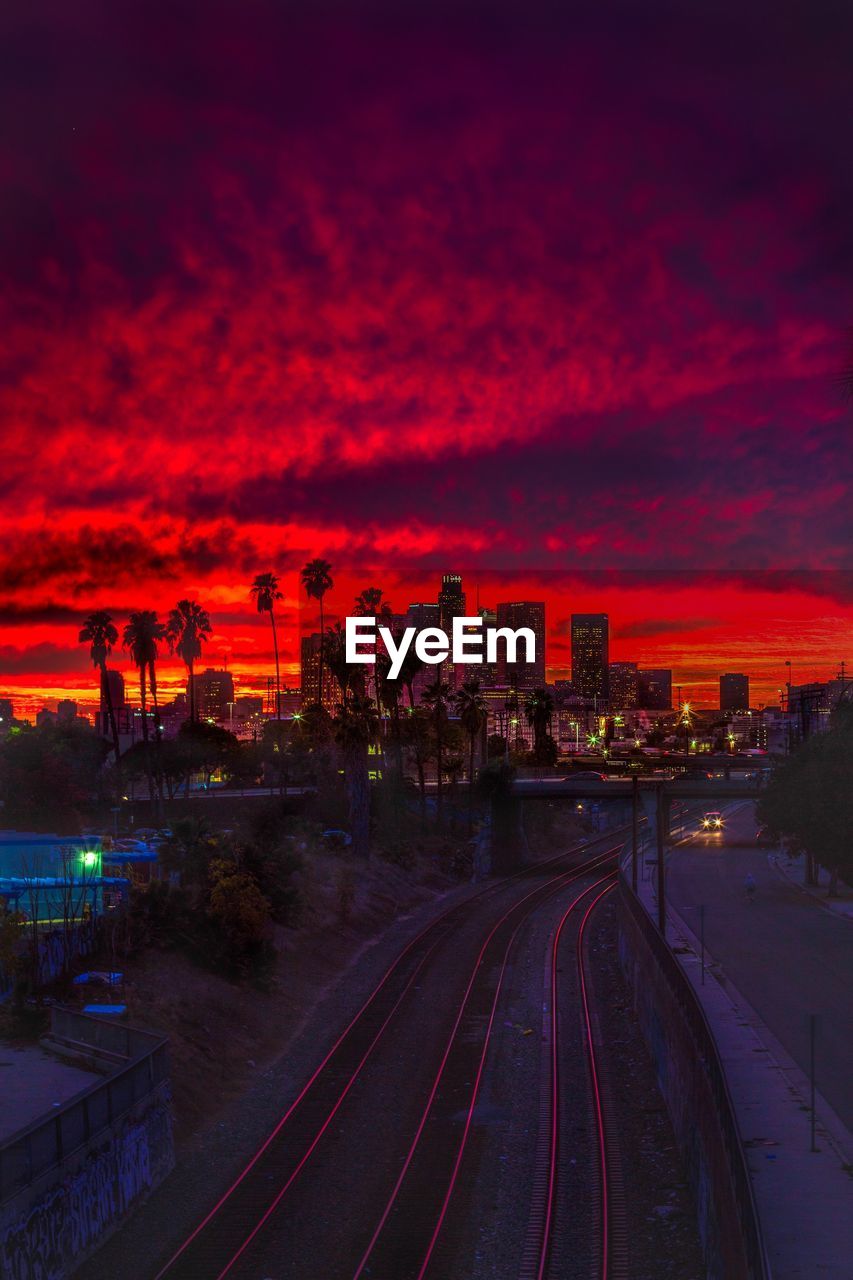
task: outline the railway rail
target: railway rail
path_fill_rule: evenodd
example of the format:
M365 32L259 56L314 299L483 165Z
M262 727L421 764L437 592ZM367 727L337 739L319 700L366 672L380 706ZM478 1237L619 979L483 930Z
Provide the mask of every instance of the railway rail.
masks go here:
M606 893L612 881L618 848L612 835L566 852L490 885L436 917L405 946L229 1188L156 1274L156 1280L193 1280L259 1274L252 1265L266 1226L282 1211L294 1184L339 1116L368 1063L413 999L432 958L477 905L494 898L522 890L490 926L476 956L414 1133L406 1140L405 1155L391 1191L378 1198L385 1203L374 1224L365 1223L364 1240L352 1240L352 1280L370 1275L370 1280L425 1280L428 1274L447 1275L438 1262L449 1246L444 1227L463 1164L506 973L520 929L542 905L580 881L599 876L575 894L564 921L595 888ZM525 880L540 879L528 890ZM455 1117L464 1117L460 1133ZM567 866L571 857L583 859Z

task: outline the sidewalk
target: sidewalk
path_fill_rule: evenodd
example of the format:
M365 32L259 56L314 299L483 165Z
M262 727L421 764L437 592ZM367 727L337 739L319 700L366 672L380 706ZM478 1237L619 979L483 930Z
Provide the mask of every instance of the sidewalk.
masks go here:
M783 852L779 851L768 854L768 863L793 886L816 901L820 906L838 916L853 920L853 890L841 880L838 885L838 896L832 898L826 897L830 880L829 873L823 868L818 869L818 886L812 886L804 884L804 856L793 858Z
M808 1081L706 951L705 985L701 982L700 942L672 908L668 910L667 939L700 1001L717 1044L728 1081L745 1150L774 1280L849 1280L853 1272L853 1137L818 1093L816 1100L816 1151L812 1153ZM640 898L653 920L657 912L653 881L639 881Z

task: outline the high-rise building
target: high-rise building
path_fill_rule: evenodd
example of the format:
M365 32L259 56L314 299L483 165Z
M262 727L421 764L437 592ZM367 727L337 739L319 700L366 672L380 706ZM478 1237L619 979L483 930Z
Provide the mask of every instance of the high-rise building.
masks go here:
M571 622L572 683L579 696L605 704L608 700L609 670L609 623L607 614L572 614Z
M720 676L720 710L734 712L745 711L749 709L749 675L738 673L727 673Z
M499 684L515 684L520 688L541 687L545 682L545 606L543 602L520 601L497 604L496 623L498 628L508 628L515 631L523 627L533 631L535 638L535 658L533 663L525 662L526 646L522 643L518 644L516 660L511 662L507 656L507 647L504 641L498 642L497 680Z
M60 699L57 704L57 723L62 724L69 724L74 722L77 717L78 704L74 700L68 699Z
M438 600L440 617L440 626L448 635L452 634L453 618L466 616L466 597L462 587L462 579L460 574L444 574ZM433 679L442 678L453 690L468 677L469 667L460 664L458 670L449 657L435 669Z
M441 614L439 602L415 602L409 604L405 619L405 625L409 627L414 626L418 631L428 627L439 627L441 623Z
M8 728L10 722L14 719L13 704L11 699L4 698L0 698L0 725L4 725Z
M479 680L482 688L489 688L498 683L499 662L490 663L485 660L485 644L484 647L484 661L479 665L472 668L472 678ZM478 611L483 623L483 633L497 625L497 614L495 610L484 607Z
M301 640L301 705L303 709L317 704L320 675L320 658L321 636L319 632L303 636ZM328 667L328 663L323 664L323 687L322 704L330 714L334 714L340 702L340 692L338 684ZM282 704L282 716L286 713Z
M609 703L612 710L617 711L635 710L638 705L638 663L626 662L614 662L609 664L608 672L609 676Z
M454 617L464 616L466 608L466 598L462 586L462 579L460 574L444 574L438 600L440 620L439 624L449 635L452 630L452 621Z
M656 710L665 711L672 709L672 669L638 669L639 708L647 710Z
M229 717L229 704L234 702L234 683L232 674L226 670L207 669L193 678L193 688L195 703L195 713L198 720L226 721Z

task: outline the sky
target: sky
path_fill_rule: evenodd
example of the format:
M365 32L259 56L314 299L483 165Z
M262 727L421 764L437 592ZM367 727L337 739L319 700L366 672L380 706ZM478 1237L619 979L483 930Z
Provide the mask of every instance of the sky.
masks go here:
M0 432L0 688L24 713L67 693L91 704L95 681L76 632L91 608L168 610L180 596L199 598L214 619L209 665L227 662L245 690L263 688L273 658L268 627L247 598L253 575L274 569L285 587L280 622L287 682L298 683L298 634L316 621L298 592L298 567L318 554L336 566L329 612L343 617L361 586L382 585L395 608L434 595L442 571L461 571L484 605L515 597L547 600L549 675L567 675L567 621L574 610L610 613L614 658L674 667L685 696L711 705L719 671L748 670L761 701L774 701L788 669L824 679L853 656L852 413L837 384L853 314L853 182L848 127L853 111L853 10L847 3L523 3L222 3L10 2L0 18ZM177 689L181 670L164 654L161 681Z

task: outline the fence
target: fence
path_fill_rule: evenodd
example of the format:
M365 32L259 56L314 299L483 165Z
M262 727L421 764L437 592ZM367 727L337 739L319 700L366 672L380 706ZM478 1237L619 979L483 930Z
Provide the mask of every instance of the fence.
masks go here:
M74 1097L42 1119L17 1132L0 1145L0 1205L4 1204L53 1167L57 1167L77 1150L107 1131L168 1079L167 1041L163 1037L124 1025L112 1023L70 1010L55 1008L52 1012L51 1035L83 1044L95 1051L101 1050L127 1058L127 1064Z
M752 1280L770 1280L770 1269L757 1210L745 1152L728 1084L715 1041L699 999L677 959L626 880L623 872L620 879L621 902L646 947L677 1011L692 1052L692 1067L700 1069L710 1094L712 1116L694 1117L694 1126L698 1129L700 1121L712 1120L719 1139L718 1147L729 1181L729 1190L735 1205L747 1276Z

